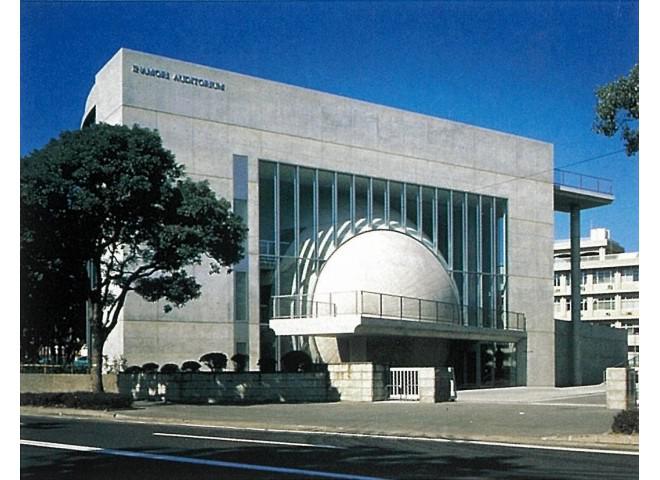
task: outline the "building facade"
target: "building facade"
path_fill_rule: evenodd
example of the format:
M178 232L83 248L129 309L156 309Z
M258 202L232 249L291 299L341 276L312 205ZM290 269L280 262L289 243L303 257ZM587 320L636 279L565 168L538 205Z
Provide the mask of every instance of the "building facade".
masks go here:
M86 104L82 123L136 124L158 130L164 142L193 179L208 181L217 194L230 200L249 227L246 258L229 274L210 276L201 268L202 297L177 310L165 314L161 305L146 302L135 296L128 299L120 322L107 342L106 356L124 356L130 365L148 361L181 363L211 351L248 354L254 370L260 358L278 358L288 350L306 350L318 363L369 362L395 366L454 366L459 386L554 385L554 322L552 314L553 154L550 144L454 122L148 54L122 49L98 72Z
M581 287L581 318L583 322L605 325L626 329L628 334L628 361L634 365L638 365L639 345L639 252L625 252L623 247L610 238L610 232L602 227L590 230L590 237L580 239L580 266L582 274ZM555 317L559 320L571 320L570 273L570 246L568 240L556 242L554 248L555 261L554 288L554 307Z

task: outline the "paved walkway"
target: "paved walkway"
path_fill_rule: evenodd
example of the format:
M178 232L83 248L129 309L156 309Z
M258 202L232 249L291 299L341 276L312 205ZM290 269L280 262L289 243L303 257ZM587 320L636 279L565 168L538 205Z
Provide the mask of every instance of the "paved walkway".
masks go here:
M25 407L20 408L22 414L60 414L76 416L99 416L122 421L141 421L153 423L175 423L257 428L434 437L603 448L638 449L638 436L608 434L615 412L605 408L604 393L597 387L582 387L566 389L521 387L514 389L503 389L459 392L457 402L426 404L414 402L382 402L368 403L346 402L315 404L277 404L238 406L216 405L180 405L137 401L133 410L103 412Z

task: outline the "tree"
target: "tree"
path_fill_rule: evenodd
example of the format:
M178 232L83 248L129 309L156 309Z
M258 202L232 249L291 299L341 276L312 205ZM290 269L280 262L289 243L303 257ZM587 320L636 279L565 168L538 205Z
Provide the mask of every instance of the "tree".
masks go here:
M204 364L213 372L221 372L226 368L227 364L227 357L224 353L218 352L211 352L205 354L200 357L199 361Z
M639 146L639 133L638 129L639 109L639 69L637 63L631 70L629 74L597 89L596 94L597 99L596 112L596 119L594 125L595 131L608 137L614 136L617 132L621 132L627 155L630 156L638 152Z
M91 338L90 352L92 389L102 391L102 353L105 340L116 325L127 295L132 292L151 302L166 299L165 312L199 296L201 287L185 268L208 260L212 274L239 261L243 255L243 241L247 231L240 217L231 212L229 202L218 198L206 182L195 182L185 176L183 167L175 162L174 154L164 148L157 132L142 128L97 124L72 132L65 132L41 149L33 152L21 160L21 246L23 251L36 251L39 262L26 257L31 266L30 271L58 272L69 269L85 277L85 287L81 294L89 302ZM37 281L39 275L30 275L30 281Z

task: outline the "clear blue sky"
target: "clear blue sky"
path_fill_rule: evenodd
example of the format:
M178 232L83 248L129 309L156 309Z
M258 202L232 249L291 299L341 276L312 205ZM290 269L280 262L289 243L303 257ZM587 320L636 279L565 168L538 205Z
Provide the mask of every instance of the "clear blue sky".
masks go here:
M20 150L22 156L41 146L64 130L77 128L96 72L121 46L386 105L542 140L554 144L556 168L622 149L621 140L603 138L592 132L595 88L625 73L638 61L638 5L635 1L593 1L371 2L145 1L141 2L21 1L21 89ZM606 227L627 250L638 250L638 159L619 154L569 167L573 171L613 179L616 199L612 206L585 211L582 216L583 236L591 227ZM556 214L555 238L568 238L568 215Z

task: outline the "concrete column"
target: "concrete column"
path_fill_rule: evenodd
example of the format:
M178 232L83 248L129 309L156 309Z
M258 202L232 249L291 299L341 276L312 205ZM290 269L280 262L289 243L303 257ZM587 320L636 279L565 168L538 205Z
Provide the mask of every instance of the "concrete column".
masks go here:
M580 345L581 305L581 296L580 285L581 281L580 260L580 208L576 205L572 205L570 213L570 239L571 261L571 310L572 332L572 357L573 379L573 385L577 386L582 384Z

